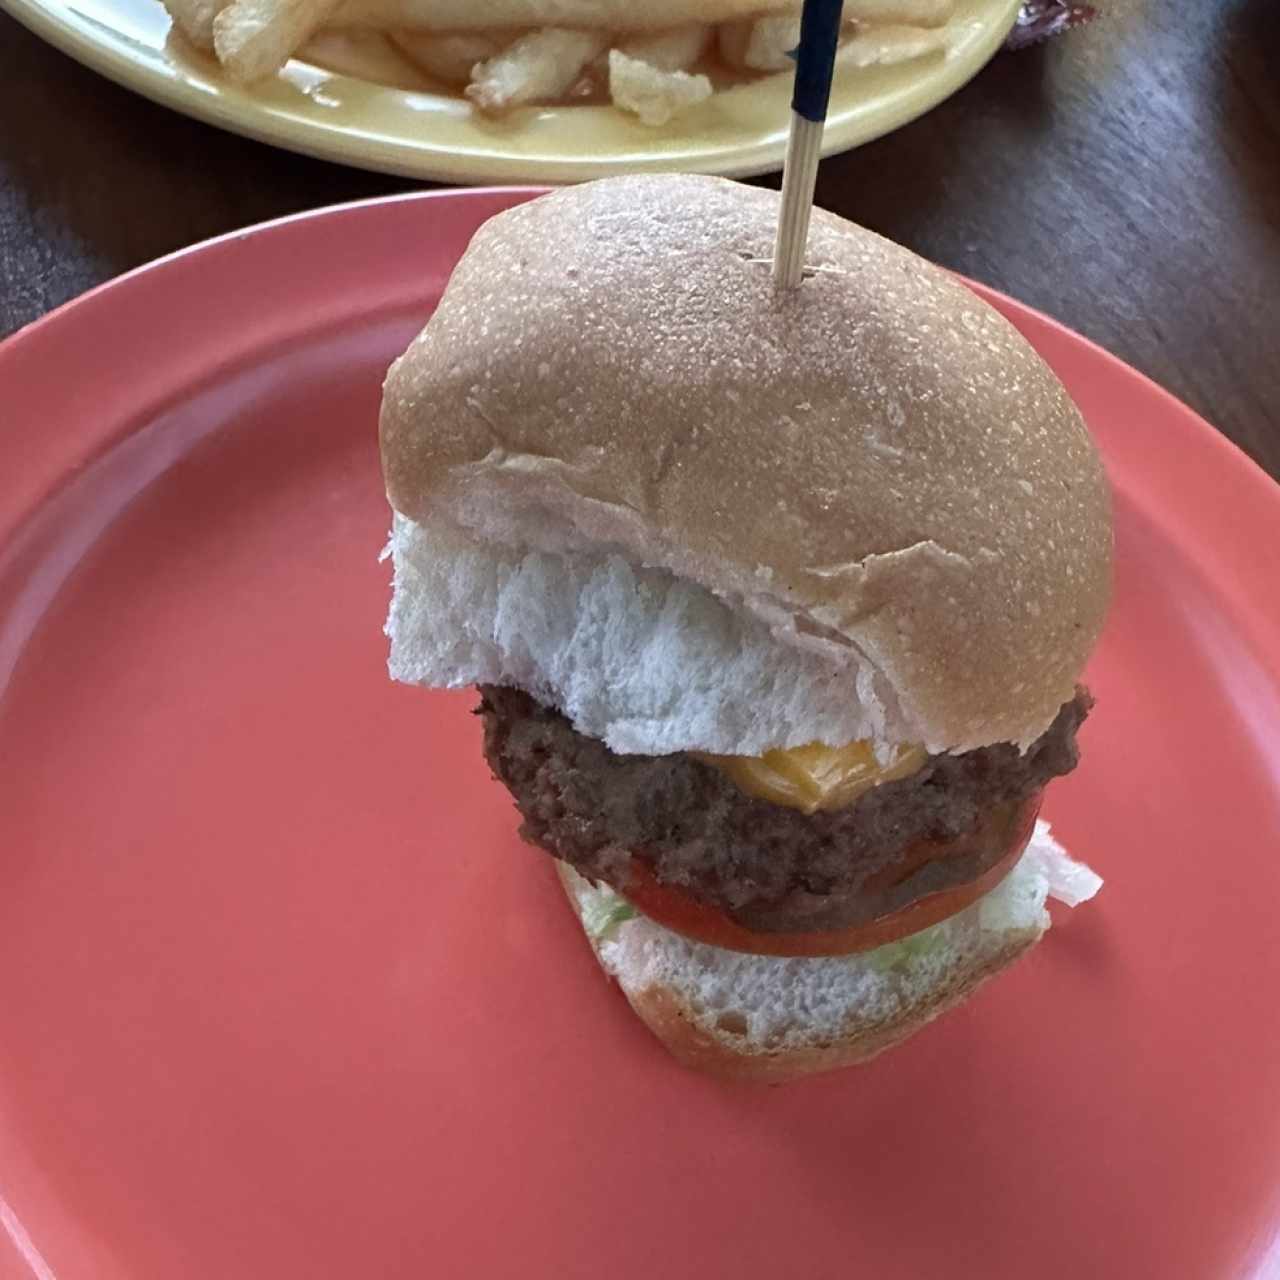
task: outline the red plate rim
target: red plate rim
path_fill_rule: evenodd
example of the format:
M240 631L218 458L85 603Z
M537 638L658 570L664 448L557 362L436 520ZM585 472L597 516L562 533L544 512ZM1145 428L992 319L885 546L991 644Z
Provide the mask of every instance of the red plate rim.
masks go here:
M377 303L368 306L368 253L350 246L373 243L375 255L397 245L412 213L426 216L440 203L475 209L474 222L550 189L537 186L499 186L398 194L288 215L192 245L95 287L0 342L0 402L24 406L0 441L0 566L20 529L58 489L168 401L184 395L243 351L287 337L302 315L314 330L345 323L361 313L388 314L422 309L424 294L444 283L400 271L392 284L379 275ZM1052 363L1054 347L1083 345L1106 373L1127 379L1163 410L1136 421L1120 455L1113 439L1102 447L1116 487L1124 487L1125 466L1141 466L1142 493L1127 493L1231 602L1262 666L1280 684L1280 602L1271 600L1274 581L1259 550L1259 539L1280 526L1280 487L1243 451L1170 393L1087 338L988 286L959 277L1012 320ZM220 294L218 266L234 257L262 283L252 302L229 286ZM97 374L140 358L145 355L127 389ZM1204 502L1205 479L1231 493L1231 502ZM175 316L171 299L185 290L196 302ZM105 401L94 394L111 385Z

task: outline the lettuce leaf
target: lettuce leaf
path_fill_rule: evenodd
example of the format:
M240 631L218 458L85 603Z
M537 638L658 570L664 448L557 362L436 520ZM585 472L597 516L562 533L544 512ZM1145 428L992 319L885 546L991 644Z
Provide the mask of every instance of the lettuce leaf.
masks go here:
M610 891L603 891L586 900L582 914L583 927L595 942L603 941L623 923L635 917L638 913L635 907L619 895Z

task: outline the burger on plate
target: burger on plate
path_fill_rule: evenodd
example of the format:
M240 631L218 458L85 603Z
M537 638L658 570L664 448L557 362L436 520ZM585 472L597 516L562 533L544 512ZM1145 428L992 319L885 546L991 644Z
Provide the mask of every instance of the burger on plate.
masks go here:
M551 855L598 958L644 1021L682 1061L735 1077L775 1080L863 1060L909 1035L1032 947L1048 927L1047 894L1075 905L1101 882L1067 857L1037 816L1046 785L1073 768L1090 697L1078 681L1108 607L1112 542L1108 486L1081 416L1049 369L1006 320L946 273L861 227L815 211L801 288L779 292L770 278L778 195L713 178L639 175L565 189L499 214L477 232L428 325L388 373L380 439L393 520L394 595L387 627L394 679L423 686L478 686L488 764L513 795L527 840Z

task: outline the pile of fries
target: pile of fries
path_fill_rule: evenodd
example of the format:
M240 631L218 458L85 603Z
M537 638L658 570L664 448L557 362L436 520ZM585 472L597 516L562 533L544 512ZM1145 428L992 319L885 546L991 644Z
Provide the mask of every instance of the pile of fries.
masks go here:
M320 30L380 31L435 84L463 93L482 113L499 114L522 104L606 101L656 127L712 95L717 85L790 69L789 53L798 45L800 0L163 0L177 27L197 47L216 56L229 78L248 85L274 74ZM848 0L837 67L861 68L905 61L944 51L955 0ZM477 9L484 13L488 26L478 22Z

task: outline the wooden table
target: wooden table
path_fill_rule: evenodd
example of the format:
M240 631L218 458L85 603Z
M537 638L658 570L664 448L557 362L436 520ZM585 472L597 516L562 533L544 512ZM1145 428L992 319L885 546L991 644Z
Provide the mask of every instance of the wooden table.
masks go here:
M1272 0L1099 0L1107 19L1031 51L998 57L969 87L921 120L868 147L823 163L819 202L1048 312L1104 345L1187 401L1280 478L1280 6ZM0 14L0 336L104 279L193 241L296 210L405 189L410 183L290 155L185 119L112 85L37 40L9 17Z

